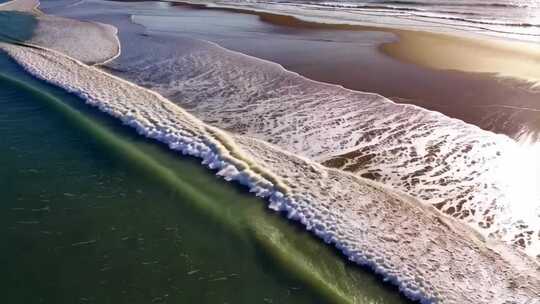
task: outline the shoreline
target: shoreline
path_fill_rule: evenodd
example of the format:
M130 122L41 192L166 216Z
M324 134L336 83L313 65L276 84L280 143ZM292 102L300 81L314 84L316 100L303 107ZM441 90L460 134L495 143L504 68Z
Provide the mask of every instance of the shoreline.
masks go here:
M260 141L239 136L233 136L234 141L243 148L249 147L248 156L264 167L276 161L279 154L281 164L274 163L272 166L278 177L294 167L302 172L316 175L327 180L326 173L334 180L328 183L338 183L351 186L358 195L365 191L377 193L379 208L372 204L351 206L347 207L357 211L356 216L370 218L380 212L389 212L384 221L402 220L403 214L409 214L417 220L400 224L400 230L419 233L424 238L430 239L436 236L443 239L446 245L441 247L429 245L429 251L418 244L396 243L395 238L388 233L396 227L382 226L368 232L346 232L346 236L352 235L356 238L340 240L340 236L321 227L322 223L301 211L309 205L308 210L317 205L330 206L329 202L310 202L307 206L298 193L264 195L269 201L269 208L289 214L289 218L305 225L317 236L333 244L353 261L361 265L366 265L398 285L404 294L414 300L433 301L446 299L451 303L465 301L474 301L482 304L482 295L452 289L448 284L454 282L440 271L436 277L432 277L438 284L422 276L422 284L418 286L412 283L416 280L409 271L422 273L425 269L418 269L412 265L394 268L386 268L392 265L406 264L420 261L427 264L432 254L451 262L450 275L471 275L471 268L494 271L510 275L517 269L525 269L534 265L538 266L531 258L517 252L510 251L503 246L497 248L477 240L477 235L469 228L437 212L433 207L424 205L407 195L393 192L387 193L387 188L374 183L364 181L351 174L332 169L324 169L288 153L282 153L274 147ZM116 85L129 87L133 93L141 93L165 101L161 96L115 77L88 67L67 56L39 50L33 50L3 45L5 50L34 75L50 83L67 88L74 93L85 98L95 106L121 119L114 104L96 99L92 92L96 90L95 83L88 83L88 79L95 81L97 77L107 77L108 81L98 83L108 83L112 81ZM230 171L217 174L256 190L260 184L254 180L255 176L242 177L247 171L240 172L216 164L221 161L179 144L176 149L186 149L187 154L204 158L203 164L214 170ZM42 65L31 65L24 59L27 55L47 65L51 65L77 73L78 77L85 76L76 83L64 83L65 80L48 78L45 71L51 69ZM532 274L526 280L519 283L522 288L518 294L505 293L505 297L515 298L528 297L528 293L534 293L535 287L540 281ZM151 132L152 126L145 126L136 116L128 125L137 128L139 132L164 143L172 139L170 135L146 133ZM404 260L389 252L401 252L404 248L395 248L396 245L408 247L407 253L415 257ZM462 260L454 260L445 254L447 245L453 248L452 256L463 254L467 257ZM166 102L168 116L184 112L179 108ZM239 165L238 169L251 170L249 165L241 165L233 154L224 158ZM348 227L347 222L353 219L344 219L344 222L337 221L344 231L356 228ZM355 241L360 241L366 249L355 248ZM505 289L493 281L489 288ZM400 212L391 212L385 208L398 208ZM327 215L341 217L340 212ZM382 259L385 263L379 264L376 259ZM376 247L371 246L372 242L379 243ZM187 120L197 119L188 115ZM357 224L365 221L359 218ZM264 151L269 154L258 154ZM491 280L489 276L483 279ZM147 106L148 99L144 99Z
M180 108L168 103L166 99L153 92L145 90L131 83L91 68L68 56L45 50L33 50L12 46L2 46L9 50L12 56L30 72L37 77L64 88L85 98L88 102L121 119L147 136L168 144L173 149L204 158L204 164L215 170L221 169L218 174L247 186L259 194L267 189L260 189L260 182L249 172L237 171L254 169L251 162L243 164L246 159L236 160L236 153L226 154L229 149L220 147L208 154L198 151L198 146L189 146L188 141L169 129L170 125L159 120L170 122L180 119L179 129L183 131L183 125L196 127L194 133L203 133L202 137L216 137L229 135L211 127L205 128L198 126L198 119L186 113ZM230 135L233 139L229 144L233 147L236 140L242 148L247 148L248 160L256 159L256 163L261 163L273 173L277 171L280 179L283 175L288 185L302 185L309 189L309 181L328 179L328 184L348 185L356 191L359 197L366 196L363 190L374 192L381 201L379 206L388 216L385 220L399 220L403 214L410 214L415 223L402 223L411 227L406 227L417 232L421 239L438 236L449 242L440 248L438 242L432 240L436 247L417 248L412 244L402 245L410 248L409 254L414 254L408 261L429 263L424 256L426 252L439 258L446 258L445 250L453 250L452 254L461 254L470 258L463 261L450 259L453 266L449 271L458 275L472 275L470 267L490 271L497 275L503 273L510 276L525 265L535 265L533 260L528 260L518 253L509 253L512 258L476 243L468 228L459 224L453 225L454 220L447 219L432 208L421 205L417 200L408 201L408 196L394 195L383 190L364 180L337 170L326 169L296 157L289 153L282 153L275 147L259 141L242 136ZM478 303L485 299L476 294L463 294L463 289L458 292L451 287L443 269L437 270L440 277L424 276L423 269L418 269L392 254L404 248L395 248L396 240L388 239L395 236L391 233L395 227L379 227L365 235L343 222L330 223L342 227L337 231L325 231L324 223L310 222L311 218L306 216L304 208L308 210L332 206L336 216L348 216L348 213L341 214L340 208L356 210L355 218L347 219L358 223L375 224L379 210L372 204L365 205L341 202L352 206L335 206L326 200L332 193L319 196L322 201L301 200L301 189L296 196L285 196L274 193L270 197L270 208L288 213L290 219L299 221L321 238L331 242L358 263L371 265L377 272L385 273L385 267L395 268L402 271L386 273L389 279L399 284L410 297L428 300L424 295L433 292L435 296L446 295L448 300L474 300ZM485 288L508 291L507 298L524 297L534 294L538 283L534 273L529 276L532 281L520 281L518 286L497 285L497 280L488 276ZM125 98L110 100L101 94L106 92L129 95ZM296 176L287 176L291 169L312 178L307 181ZM422 285L415 287L417 275L413 278L406 276L419 271ZM149 100L157 100L156 104L166 109L149 107ZM362 251L362 247L373 250L375 257ZM383 263L377 260L377 253L383 253ZM138 113L144 113L156 119L149 120ZM396 209L403 212L400 216L390 213ZM226 161L233 161L233 165L240 168L229 167ZM373 217L370 221L363 218L371 213ZM519 295L511 293L517 288L521 289ZM135 112L125 113L129 108L136 108ZM441 257L430 251L440 250ZM225 153L225 164L221 157L220 153ZM347 232L342 240L341 229ZM70 78L71 73L78 76L74 79ZM137 94L149 98L137 98ZM472 259L470 255L476 256L479 260ZM473 287L465 285L474 293ZM454 233L448 233L448 226ZM118 92L114 92L115 88L122 89ZM325 191L321 189L310 189L316 191ZM351 239L346 238L350 235L355 236ZM464 252L459 245L465 246ZM473 266L467 263L473 260ZM286 192L295 191L287 188ZM407 281L400 281L404 276ZM493 286L488 282L493 279ZM452 249L444 249L445 245ZM474 280L478 284L485 283ZM405 284L410 279L410 285ZM187 136L181 132L181 136Z
M253 8L237 7L223 5L207 4L186 0L170 0L165 2L182 4L201 9L214 9L232 12L256 15L266 22L288 26L321 29L368 31L376 31L394 34L399 40L381 45L380 49L384 54L405 62L416 64L430 68L445 70L456 70L466 72L494 74L502 77L515 78L529 83L533 87L540 86L540 48L531 42L526 42L508 38L493 37L461 31L456 31L452 33L417 30L394 27L373 26L347 23L335 23L312 20L307 16L302 16ZM436 57L438 60L429 60Z
M433 111L413 105L397 104L377 94L360 92L303 77L272 61L235 49L231 51L216 42L204 42L204 36L197 45L207 44L219 54L195 58L177 51L164 51L162 46L172 43L167 49L182 49L182 45L191 45L190 40L165 34L160 40L160 28L153 36L151 23L147 35L157 39L136 39L138 30L122 38L127 46L124 60L120 59L112 70L113 74L158 92L210 124L235 133L246 134L276 144L282 148L321 161L333 155L340 157L342 151L350 156L349 165L344 169L363 177L369 177L363 173L378 172L373 179L385 183L434 205L443 212L462 220L487 234L486 229L497 235L502 232L497 228L506 216L514 216L515 212L497 212L495 225L490 212L477 212L476 207L482 208L482 202L494 200L502 192L498 205L505 210L513 205L504 194L515 195L516 181L505 178L509 171L503 159L510 156L522 155L522 159L529 159L529 153L507 137L483 131L474 126ZM327 92L321 95L311 96L306 91L288 90L262 98L250 98L252 91L241 94L245 86L273 91L283 77L294 81L282 83L286 87L295 83L301 87L308 83ZM377 129L378 123L361 123L369 117L369 99L379 99L381 107L375 116L381 122L395 116L398 109L408 112L406 121ZM289 137L278 127L285 120L295 125L295 117L306 116L300 126L305 130L313 130L301 138ZM226 24L242 16L202 12L203 18L215 18L221 22L209 24L212 29L222 22ZM504 237L505 241L517 247L523 247L530 242L537 242L533 235L525 240L521 240L517 233L512 232ZM146 43L164 58L176 58L181 61L163 62L159 56L137 52L134 46ZM212 91L216 89L221 98L216 99L209 96L208 104L198 97L193 100L190 91ZM260 64L259 70L246 79L233 70L227 71L231 67L256 66ZM260 77L269 72L278 82L268 88L260 87ZM427 131L419 142L415 139L418 128L409 129L417 120ZM449 166L448 160L463 157L472 163L468 166ZM134 14L128 24L113 22L118 28L129 28L131 24L141 25ZM377 134L390 138L383 150L376 142ZM186 70L179 75L178 71L183 66L190 66L193 59L199 67L194 71ZM341 119L331 114L343 106L349 108ZM396 159L403 150L411 150L410 156L420 155L409 160L405 157ZM209 78L205 76L201 79L198 74L207 69L216 72ZM273 129L266 129L265 117L272 117ZM446 175L436 190L431 187L441 175ZM264 38L266 48L274 49L270 37ZM133 58L150 58L148 63L141 62L133 64ZM493 191L482 191L480 186L484 181ZM317 109L305 109L305 104L318 103ZM152 74L140 67L154 65ZM528 165L521 172L529 172L537 167ZM326 132L337 125L340 133ZM407 147L411 140L418 143L419 147ZM236 31L243 35L238 23L233 23ZM389 159L393 168L390 172L385 166ZM502 154L491 148L493 140ZM246 109L246 105L261 110L253 112ZM321 114L326 112L331 115L327 121ZM519 191L529 194L535 187ZM359 114L363 119L346 119ZM344 102L323 96L329 94ZM330 137L342 139L339 145ZM181 21L185 28L189 28L189 22ZM244 115L234 116L239 108ZM365 132L340 132L359 129ZM233 37L232 42L246 43ZM162 20L158 18L153 21L161 24ZM177 45L172 41L185 40ZM204 83L215 85L198 87ZM529 227L537 227L534 220ZM472 216L477 226L469 221ZM502 186L493 188L493 182ZM106 22L111 20L106 18L98 20ZM199 79L192 84L190 78ZM465 195L470 196L468 200L462 200ZM381 114L385 107L388 114ZM533 244L526 248L538 248ZM152 78L161 79L156 83ZM196 22L198 31L200 22ZM228 42L230 36L224 36ZM195 109L199 104L202 109ZM229 113L225 118L222 113Z
M276 260L279 265L296 276L303 277L305 284L320 288L316 293L322 294L324 298L335 299L341 299L335 303L351 303L351 298L347 298L345 293L342 294L341 286L324 281L324 276L317 271L303 264L302 256L298 257L293 255L302 253L288 243L291 239L291 235L280 234L279 238L284 238L278 244L275 235L269 236L264 234L265 230L254 224L254 228L247 228L252 230L253 236L257 244L268 250L267 254ZM403 303L415 303L398 290L399 286L395 285L394 282L388 281L382 272L374 272L372 268L368 265L359 265L344 258L342 249L331 244L324 243L319 237L308 230L303 230L299 232L300 236L304 235L308 235L310 240L314 240L318 246L323 246L323 249L328 249L330 255L338 254L339 261L345 264L351 263L354 267L358 267L356 271L366 271L371 276L378 281L382 288L391 293L395 293L397 298L403 300ZM241 189L242 193L249 196L253 200L260 200L254 203L268 203L268 199L253 193L248 186L241 181L235 180L229 180L226 176L218 174L220 171L212 166L212 164L201 164L201 157L190 155L183 155L179 158L187 157L182 161L193 162L212 177L218 177L218 182L227 184L231 187L237 187ZM185 188L190 186L181 182L176 183L173 177L174 173L171 168L161 166L158 162L153 160L151 156L147 156L143 154L138 150L127 149L123 147L131 155L127 158L133 158L141 162L136 166L149 166L153 170L160 171L158 179L164 179L166 184L170 183L175 187L179 188L178 184ZM263 214L270 217L264 223L273 223L272 221L277 219L280 225L289 225L293 233L297 227L305 228L304 223L295 219L288 219L282 215L272 210L267 210L267 205L263 205ZM169 148L162 140L148 137L144 135L148 141L169 153L174 157L178 157L177 150ZM22 81L0 73L0 79L5 78L43 94L49 94L37 88L34 88ZM97 111L99 115L107 116L107 119L116 120L117 118L112 116L101 109L97 109L94 105L82 104L81 107L91 107L90 111ZM230 225L222 219L216 219L220 217L215 211L201 207L210 218L223 221L222 225ZM74 111L70 105L63 105L61 100L56 97L46 95L56 101L65 111ZM119 128L125 128L127 132L133 132L133 126L129 125L123 125L118 121ZM291 256L285 256L286 250L279 246L287 246L297 251L292 251ZM46 85L51 84L46 80L41 79L29 73L29 77L35 77L35 81L43 81ZM71 93L76 98L83 102L87 101L75 94ZM42 48L37 51L47 53L52 51ZM84 118L85 113L76 112L76 114ZM0 51L5 52L2 48L2 44L0 41ZM71 60L76 61L78 60L65 56ZM234 229L229 227L235 233L239 233ZM64 90L63 86L57 88ZM287 155L291 157L297 157L293 155ZM294 237L296 241L300 237ZM127 81L119 79L119 80L128 83ZM293 266L294 270L288 269ZM358 178L351 175L353 179ZM91 127L100 128L94 125ZM374 183L373 187L378 187ZM266 211L271 213L266 215ZM14 64L20 64L15 61Z
M213 41L226 48L280 64L286 69L316 81L339 85L352 90L379 94L397 102L411 104L449 116L498 134L504 134L518 141L525 139L535 141L540 140L540 119L536 113L540 108L537 102L540 98L540 90L532 88L533 84L525 80L526 76L519 79L479 70L474 65L486 61L493 62L499 60L511 62L497 65L487 63L487 67L517 68L527 66L528 61L519 65L513 63L521 61L520 54L532 60L536 51L531 45L513 41L505 42L454 36L444 34L356 25L319 23L300 19L293 16L235 8L209 6L183 1L172 1L173 5L200 10L256 16L260 21L253 26L266 25L271 36L274 26L278 32L290 29L298 33L336 32L331 35L348 38L353 33L381 33L393 38L387 42L382 41L371 53L366 47L333 43L337 58L333 58L333 51L316 46L301 52L296 45L291 47L281 42L275 46L275 51L269 50L271 45L257 48L232 36L229 41ZM445 53L449 56L441 59L433 54ZM540 75L540 61L538 61L539 69L533 71ZM212 42L212 37L201 37ZM492 50L498 50L492 59ZM340 49L352 49L346 53ZM450 64L460 66L444 66Z
M155 150L141 149L138 145L127 146L133 142L123 141L122 135L131 136L133 131L129 127L123 126L117 121L96 109L87 108L82 101L73 96L66 101L63 95L58 96L54 95L60 88L50 92L47 85L36 85L39 81L26 74L20 79L10 70L6 73L12 76L5 76L0 73L0 83L5 77L30 90L35 90L37 94L41 94L45 91L46 96L58 101L60 108L65 101L69 108L81 109L83 113L74 113L75 118L66 113L68 120L74 119L76 125L83 121L94 121L98 124L86 125L82 128L90 127L90 138L103 136L107 137L105 141L99 143L112 149L113 154L117 153L125 157L120 161L149 173L150 179L156 181L158 187L163 184L169 185L180 192L186 192L196 200L187 202L188 211L200 212L203 217L202 222L207 223L204 219L208 218L210 223L216 222L226 227L220 243L227 242L227 235L246 235L253 236L256 240L252 246L263 246L271 258L275 258L278 268L277 272L282 271L288 275L298 276L304 285L311 291L325 299L329 298L331 302L336 302L336 298L342 290L346 299L348 294L347 283L351 276L358 281L379 285L384 296L388 292L387 300L382 303L408 303L395 287L363 268L358 268L339 256L334 256L339 253L333 247L321 242L306 231L298 231L297 226L286 221L278 214L268 214L262 201L254 197L243 188L239 196L223 198L224 194L237 193L236 187L220 179L216 180L213 172L201 166L197 159L181 158L166 147L158 143L148 142ZM232 210L237 212L239 217L249 217L247 226L236 226L236 222L232 222L231 218L222 216ZM302 258L314 262L320 259L324 262L321 270L308 268L306 262ZM205 177L202 181L195 182L187 178L187 184L183 182L183 176L187 171L189 176L200 174ZM327 278L323 269L333 269L333 266L343 271L334 277ZM204 185L214 190L215 182L219 190L229 190L218 195L212 192L206 193ZM267 232L266 228L275 229L279 234L279 238L272 238ZM150 200L147 204L158 203L155 208L159 210L162 206L163 201L155 202ZM174 170L175 164L189 163L188 167L182 165L178 168L186 170ZM243 251L244 247L238 248L232 246L224 249ZM106 121L104 125L106 129L100 129L101 117ZM171 220L178 220L177 215L173 213L169 215ZM188 270L179 273L177 269L170 270L180 276ZM271 286L254 284L265 290ZM182 223L189 219L188 212L185 218L181 215ZM0 67L5 56L2 52L0 56ZM18 260L16 258L12 267L16 269ZM177 201L173 201L175 206L184 206ZM378 293L368 293L376 299ZM201 289L207 285L200 281ZM108 131L112 131L113 137L109 137ZM356 294L363 295L360 288ZM227 204L229 198L232 198L231 204ZM51 262L51 268L58 264ZM39 255L40 251L36 250L34 254ZM114 127L108 125L109 119ZM169 200L161 198L166 204ZM214 198L209 203L208 197ZM236 266L229 264L231 269ZM314 298L310 303L317 302ZM284 290L283 295L288 298ZM79 271L73 268L74 273ZM31 283L24 286L33 286ZM201 237L201 240L209 241ZM223 261L231 261L224 258Z

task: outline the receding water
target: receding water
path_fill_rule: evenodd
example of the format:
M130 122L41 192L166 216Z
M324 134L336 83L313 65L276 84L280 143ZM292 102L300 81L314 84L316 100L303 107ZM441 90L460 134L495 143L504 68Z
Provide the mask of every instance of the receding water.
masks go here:
M406 303L394 289L383 284L372 274L346 262L334 251L276 214L267 212L264 202L253 197L237 187L220 180L193 160L183 157L145 139L111 119L86 106L77 98L31 78L0 54L0 139L0 188L2 192L0 203L0 262L2 273L0 284L2 303L132 303Z

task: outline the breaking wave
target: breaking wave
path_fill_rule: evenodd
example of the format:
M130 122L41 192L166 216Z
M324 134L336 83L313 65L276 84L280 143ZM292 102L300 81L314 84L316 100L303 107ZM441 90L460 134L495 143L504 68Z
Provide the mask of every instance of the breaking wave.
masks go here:
M534 143L526 149L510 139L414 106L396 104L378 95L347 90L341 87L315 82L285 70L279 65L226 50L211 43L184 38L174 39L141 34L130 25L130 20L111 16L111 21L117 23L124 52L106 66L118 75L150 88L175 101L177 106L158 94L50 49L0 43L0 47L31 74L77 95L93 106L117 118L143 135L163 143L173 150L202 159L202 163L227 180L239 182L256 195L268 199L270 209L284 212L288 218L302 223L308 230L339 249L353 262L370 267L397 285L409 297L427 303L497 303L534 301L540 286L537 263L520 252L501 244L499 238L520 247L534 257L538 248L538 188L523 183L522 176L532 185L537 184ZM487 242L473 230L438 212L431 205L477 229L488 238Z
M522 302L531 300L540 283L534 270L537 264L495 243L490 245L490 249L472 232L417 202L413 198L343 172L325 168L311 161L291 154L253 138L229 134L205 124L157 94L90 67L51 50L0 44L1 48L33 75L78 95L91 105L119 119L125 124L134 128L141 134L166 144L173 150L200 158L205 165L227 180L235 181L248 187L251 192L268 200L270 209L283 211L289 219L296 220L325 241L337 247L353 262L368 266L398 286L406 296L427 303L443 302L450 303L503 303L510 301ZM517 286L508 286L507 281L512 278ZM468 278L463 281L455 281L456 277Z
M397 104L379 95L348 90L338 86L311 81L276 64L227 50L208 42L176 37L173 44L170 37L126 35L120 39L128 45L122 56L108 66L112 73L156 91L176 103L207 123L237 134L243 134L275 144L286 150L319 162L381 183L409 194L470 225L491 239L501 239L520 248L534 257L540 254L540 166L537 160L538 144L528 139L519 143L503 135L498 135L441 114L411 105ZM153 56L138 48L129 47L130 44L148 46ZM128 25L117 23L123 28Z

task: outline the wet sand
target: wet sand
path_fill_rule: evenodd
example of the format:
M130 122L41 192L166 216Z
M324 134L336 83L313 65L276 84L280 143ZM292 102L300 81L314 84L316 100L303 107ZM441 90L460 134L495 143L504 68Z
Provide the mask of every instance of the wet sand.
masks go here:
M525 80L538 78L540 51L533 46L519 43L514 44L498 41L492 41L412 31L349 25L325 24L303 21L293 17L235 9L207 8L203 6L182 3L174 5L190 14L212 11L212 17L224 20L250 15L258 18L250 18L256 31L271 34L263 42L230 36L226 38L206 36L202 38L215 42L227 48L278 63L288 69L314 80L341 85L349 89L379 93L397 102L409 103L442 113L478 126L484 129L518 138L540 132L540 119L539 110L540 90L531 87L531 83ZM308 41L302 45L303 37L329 37L328 41L321 41L318 45ZM498 68L499 74L514 76L504 78L494 75ZM273 36L288 35L287 39L272 39ZM377 35L383 39L372 39Z

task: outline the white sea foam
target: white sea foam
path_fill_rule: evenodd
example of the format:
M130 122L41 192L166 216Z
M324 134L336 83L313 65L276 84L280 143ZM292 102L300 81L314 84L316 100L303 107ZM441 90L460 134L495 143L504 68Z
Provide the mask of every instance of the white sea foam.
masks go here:
M211 43L182 37L160 37L151 33L143 36L125 21L104 19L113 22L122 29L121 38L127 47L123 55L107 66L117 75L158 92L208 123L236 133L249 135L280 146L286 150L326 164L370 178L403 191L469 224L491 239L502 239L523 249L533 257L540 254L540 200L537 190L540 186L540 166L530 144L519 144L508 137L487 132L458 120L414 106L395 103L378 95L347 90L341 87L315 82L285 70L279 65L227 50ZM137 48L132 46L145 44L148 48ZM136 23L139 17L135 15L130 18Z
M26 39L27 43L43 46L52 49L60 51L70 56L78 59L88 64L103 64L117 57L120 53L120 44L118 40L117 31L115 27L105 24L95 22L90 25L86 22L82 22L77 20L41 14L36 9L39 5L39 1L35 0L20 0L6 3L0 6L0 9L5 10L21 12L23 14L4 15L0 16L0 22L4 22L0 28L0 37L15 40ZM31 31L32 37L21 37L25 31ZM25 12L31 12L35 23L31 22Z
M362 176L371 178L405 192L478 229L488 238L501 239L522 249L533 257L540 255L540 199L538 194L540 169L533 145L524 142L519 144L507 137L483 131L476 127L431 111L408 105L399 105L378 95L347 90L340 87L311 81L288 71L276 64L229 51L211 43L175 36L160 37L129 22L139 23L142 18L147 25L152 14L179 19L172 10L155 9L152 5L136 4L132 12L122 4L93 2L60 12L83 18L88 14L101 22L112 23L121 29L120 37L125 47L123 55L108 65L115 74L156 91L177 103L209 124L276 144L286 150Z
M94 23L93 26L88 26L87 22L83 22L72 19L57 17L53 17L46 15L38 15L38 20L37 27L34 31L34 35L28 42L61 51L70 56L78 59L88 64L103 64L117 57L120 53L120 44L117 37L117 31L115 27L106 24L98 23ZM77 44L72 42L77 40ZM83 37L87 39L80 39Z
M315 234L339 249L352 261L369 267L400 287L401 291L409 297L427 303L534 303L540 290L539 265L526 257L495 243L489 248L469 230L409 197L347 173L327 168L303 158L287 153L263 142L249 137L229 134L207 125L157 94L107 74L53 51L1 44L0 47L32 74L79 96L89 104L123 121L141 134L167 144L171 149L202 159L204 164L229 180L241 183L257 194L268 199L270 208L286 212L290 219L299 221Z
M512 251L496 241L485 243L472 231L409 196L342 171L326 168L308 159L286 152L252 137L258 134L257 127L249 136L233 135L204 123L159 95L98 70L52 50L17 46L2 43L0 47L33 75L78 95L88 103L134 127L139 133L167 144L171 149L203 159L204 164L228 180L241 183L257 194L268 199L270 208L286 212L291 219L299 221L318 236L337 247L355 263L367 265L393 282L409 297L428 303L535 303L540 290L539 265L519 252ZM332 86L312 88L314 83L287 72L278 66L237 54L227 52L211 44L193 41L177 51L191 50L190 56L173 57L168 65L157 62L159 67L183 68L176 61L193 60L202 71L208 68L207 58L217 64L216 69L200 74L196 68L190 76L195 92L199 80L205 82L204 87L218 93L228 86L223 80L219 62L230 63L231 56L241 64L228 75L227 81L233 84L243 83L237 90L280 105L279 98L264 99L266 95L300 92L307 97L322 97L322 103L304 99L311 106L324 105L324 101L343 90ZM367 105L373 104L375 111L383 111L390 102L377 95L348 92L359 99L351 99L352 104L344 109L354 111L362 100L367 99ZM307 147L293 152L310 156L322 156L329 146L320 143L312 147ZM347 135L352 129L342 129L331 107L326 107L328 126L340 127L335 136ZM277 138L277 143L287 142L294 136L287 136L282 127L294 117L281 120L277 115L277 128L283 129L267 139ZM292 126L300 126L298 137L315 133L309 140L325 139L323 129L312 130L293 121ZM235 110L247 110L248 115L250 107L260 107L268 114L287 113L292 110L277 107L278 112L266 112L264 104L243 105ZM262 81L271 87L288 83L282 91L261 91L259 86L252 87ZM218 125L226 122L226 115L235 114L225 107L222 112L215 112ZM194 109L198 108L189 97L189 87L185 86L187 105ZM247 67L261 69L262 76L245 71ZM169 81L162 89L167 89L177 78L162 78ZM313 114L304 108L299 108L298 114ZM170 70L165 69L164 75L155 72L158 78L170 74ZM211 108L211 101L218 102L216 98L203 105ZM281 73L282 78L276 79L274 72ZM204 57L215 53L220 57ZM266 118L259 113L255 119ZM432 113L436 119L443 116ZM338 91L327 91L330 87ZM292 103L296 107L303 103Z
M489 3L463 1L457 6L455 1L425 2L423 6L419 7L415 5L414 1L391 2L353 1L349 3L305 1L296 1L262 0L256 1L246 0L242 1L232 0L171 0L175 2L184 2L221 8L243 9L251 11L264 12L293 16L302 20L333 24L351 24L395 28L401 28L443 33L458 33L484 37L510 39L537 43L540 36L538 15L540 11L537 4L533 2L513 1L507 2L507 7L495 7ZM525 4L520 8L519 3Z

